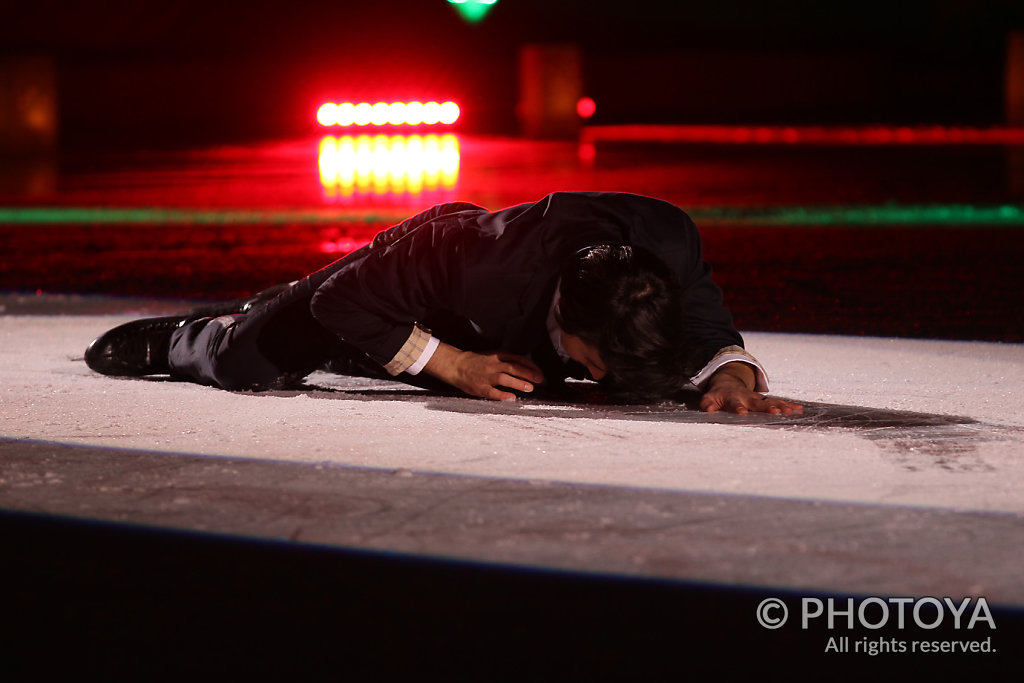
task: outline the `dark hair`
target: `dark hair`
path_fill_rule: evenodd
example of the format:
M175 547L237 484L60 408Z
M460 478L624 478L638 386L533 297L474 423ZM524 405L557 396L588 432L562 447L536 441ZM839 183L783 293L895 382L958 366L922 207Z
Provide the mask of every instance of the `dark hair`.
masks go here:
M641 248L626 246L598 245L579 251L562 270L556 319L563 332L577 336L597 349L607 369L606 383L627 400L649 402L663 399L681 390L693 373L693 352L685 331L683 293L672 271L653 253Z

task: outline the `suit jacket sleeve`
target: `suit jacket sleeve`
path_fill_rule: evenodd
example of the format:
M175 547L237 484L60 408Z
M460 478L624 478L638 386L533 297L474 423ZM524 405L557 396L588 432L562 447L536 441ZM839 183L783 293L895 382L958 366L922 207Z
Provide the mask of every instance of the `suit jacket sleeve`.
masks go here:
M366 251L345 263L316 290L311 302L311 312L321 324L386 367L416 332L415 325L433 308L459 309L464 290L461 279L465 242L473 236L461 229L460 217L485 211L479 207L466 203L438 205L378 235Z
M723 364L736 361L748 363L755 369L755 391L768 392L767 377L763 368L757 360L743 348L744 343L740 334L736 331L731 314L724 304L722 291L712 279L712 267L704 260L700 234L693 222L682 210L673 206L669 208L659 207L659 213L664 209L664 219L653 222L656 234L662 227L676 225L671 230L671 236L662 235L654 240L668 246L656 251L666 260L676 273L685 292L686 329L696 349L694 360L696 367L704 367L690 380L700 387Z
M686 326L699 351L701 365L707 363L723 348L733 346L743 346L743 339L734 326L732 315L725 306L722 291L712 279L712 268L703 258L702 245L699 233L689 216L681 211L684 229L680 232L684 246L678 254L666 254L669 264L673 264L685 292L685 304Z

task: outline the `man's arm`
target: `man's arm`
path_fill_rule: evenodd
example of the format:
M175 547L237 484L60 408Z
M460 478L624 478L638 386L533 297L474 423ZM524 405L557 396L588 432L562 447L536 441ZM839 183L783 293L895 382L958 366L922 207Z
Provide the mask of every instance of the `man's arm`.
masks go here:
M496 261L477 260L468 254L493 250L493 235L482 238L477 230L467 229L462 220L433 216L433 210L411 219L375 242L361 258L338 270L319 287L311 302L311 313L326 327L382 365L391 375L424 372L471 395L497 400L512 400L516 395L506 390L530 392L536 383L545 381L542 371L529 359L510 353L479 354L465 351L440 341L418 324L433 310L464 312L468 292L477 297L515 308L518 299L509 296ZM485 278L468 274L467 262L484 271ZM465 204L467 212L483 212L480 208Z
M464 271L463 245L473 235L466 235L454 213L435 216L436 207L412 218L375 238L373 245L357 257L345 262L319 286L310 303L310 311L320 323L396 375L414 364L430 334L415 327L432 309L459 310L463 287L460 280Z
M721 290L712 279L710 266L704 261L701 236L692 220L681 209L658 201L649 208L657 218L642 222L640 244L647 240L650 248L660 255L675 272L685 292L686 326L706 367L692 380L705 392L699 407L706 411L789 413L802 412L802 406L780 399L765 397L762 392L768 392L767 379L759 363L744 349L741 335L736 331L731 314L725 306Z
M699 405L700 409L707 412L728 411L743 414L750 412L764 412L774 414L802 413L803 409L802 405L781 399L762 395L754 390L756 377L754 367L746 362L730 362L719 368L707 381L703 396Z
M515 354L504 353L480 354L461 350L441 341L425 366L423 371L453 386L470 395L495 400L515 400L515 394L499 389L503 387L529 393L533 391L533 385L544 381L542 370L531 360Z

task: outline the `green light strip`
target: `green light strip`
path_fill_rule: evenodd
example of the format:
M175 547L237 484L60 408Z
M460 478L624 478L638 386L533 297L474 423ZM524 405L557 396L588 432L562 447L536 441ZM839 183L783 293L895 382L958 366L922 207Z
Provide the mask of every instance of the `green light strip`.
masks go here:
M1024 206L1012 205L983 206L952 204L944 205L787 206L771 207L698 207L688 211L697 223L724 223L742 225L812 226L959 225L1024 226ZM21 208L0 208L0 225L68 225L83 224L129 225L134 224L189 225L321 224L356 223L388 225L403 221L410 213L403 210L340 210L336 209L286 210L211 210L140 208L25 207Z
M381 223L399 222L408 216L408 212L316 210L212 210L149 208L39 207L0 208L0 224L189 224L210 225L233 224L280 224L311 223L315 224L344 222Z
M695 209L689 213L698 222L711 222L784 226L839 225L849 226L918 225L965 225L1024 226L1024 207L1013 205L979 206L956 204L952 205L875 205L853 206L788 206L765 208L712 207Z

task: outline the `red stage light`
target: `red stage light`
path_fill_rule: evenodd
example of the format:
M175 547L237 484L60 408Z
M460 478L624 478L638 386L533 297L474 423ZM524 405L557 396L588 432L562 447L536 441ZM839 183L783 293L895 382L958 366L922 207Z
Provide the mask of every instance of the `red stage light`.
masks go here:
M355 104L348 102L338 104L325 102L317 112L317 121L324 126L338 125L342 126L427 125L434 125L438 124L451 125L459 118L460 110L456 103L449 101L442 103L432 101L425 103L414 101L409 103L397 102L390 103L378 102L372 105L366 102Z
M356 116L355 107L352 103L343 103L337 106L337 115L334 123L344 126L352 125L355 121Z
M337 115L338 105L331 103L325 103L318 109L317 116L317 120L323 125L327 126L337 123Z
M596 103L591 97L583 97L578 100L576 107L577 114L582 118L587 119L593 116L596 111Z
M414 101L407 104L405 108L405 123L412 125L417 125L422 123L423 110L424 106L421 102Z
M460 114L460 111L456 103L448 101L440 105L439 117L440 123L449 125L454 123L458 118Z
M386 124L388 121L390 109L388 104L383 102L378 102L371 107L371 116L370 120L372 124L378 126Z
M371 122L372 114L371 105L365 102L355 105L353 125L366 126Z

